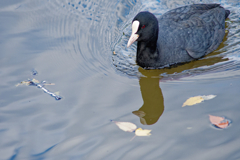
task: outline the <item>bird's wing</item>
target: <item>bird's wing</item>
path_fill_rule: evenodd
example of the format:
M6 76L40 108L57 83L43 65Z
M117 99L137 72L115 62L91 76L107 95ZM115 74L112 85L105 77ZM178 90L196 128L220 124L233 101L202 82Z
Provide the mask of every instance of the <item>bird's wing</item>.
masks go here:
M221 42L225 34L225 9L217 4L199 4L197 5L193 5L181 7L170 11L163 15L158 21L162 21L167 22L168 28L167 26L163 27L174 37L176 46L181 46L181 49L185 49L192 58L197 59L211 52L217 48Z

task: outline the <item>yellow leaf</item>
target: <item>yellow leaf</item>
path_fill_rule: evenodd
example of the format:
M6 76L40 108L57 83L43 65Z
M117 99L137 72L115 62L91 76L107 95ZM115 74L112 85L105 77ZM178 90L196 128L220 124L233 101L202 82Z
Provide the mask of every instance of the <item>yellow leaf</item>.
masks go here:
M205 100L209 100L214 98L217 96L215 95L209 95L205 96L207 95L201 95L203 96L198 96L192 97L186 100L182 106L183 107L188 105L189 106L194 105L198 103L200 103Z
M186 100L182 106L183 107L188 105L189 106L194 105L198 103L200 103L205 100L200 96L194 96L196 97L192 97Z
M132 132L138 127L136 125L130 122L122 122L112 121L122 130L128 132Z
M151 132L150 134L151 130L139 128L135 130L135 135L138 136L150 136L151 134Z

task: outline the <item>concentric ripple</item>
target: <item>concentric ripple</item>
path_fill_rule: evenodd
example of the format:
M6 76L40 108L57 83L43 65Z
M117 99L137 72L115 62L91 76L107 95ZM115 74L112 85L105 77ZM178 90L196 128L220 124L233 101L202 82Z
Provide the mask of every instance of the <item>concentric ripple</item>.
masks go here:
M67 71L77 70L81 74L92 75L92 73L98 72L106 74L115 73L115 69L112 65L111 58L113 51L113 47L117 38L119 30L122 26L122 22L126 21L127 19L126 15L132 10L132 8L137 3L134 1L111 1L107 3L102 0L98 1L86 0L45 0L41 1L24 1L17 5L11 6L11 8L24 15L25 18L20 21L27 21L24 23L20 23L30 26L34 31L34 28L43 28L45 31L43 37L47 37L47 41L43 41L48 45L48 51L44 51L46 55L47 59L54 59L56 63L52 64L57 67L64 66L63 68ZM19 26L18 31L24 32L25 26Z
M164 77L164 79L177 79L182 77L206 74L205 78L220 78L238 75L240 75L239 69L240 63L239 59L240 55L239 51L240 49L239 41L240 33L239 22L240 17L239 10L240 3L226 0L227 1L213 2L211 3L219 3L227 9L228 9L232 12L226 22L226 34L222 43L217 50L203 58L197 61L195 61L182 65L156 70L153 77ZM124 27L119 28L120 32L118 42L114 48L116 55L113 56L113 63L119 73L125 74L129 76L136 76L134 77L142 76L135 62L136 56L136 43L129 48L126 48L127 41L131 34L131 20L139 11L147 10L153 13L158 16L161 15L171 9L185 5L190 4L183 0L177 2L175 1L167 0L159 2L149 0L151 1L143 1L138 9L134 11L129 18L130 20L126 20L125 22L122 22ZM197 0L192 3L210 3L207 1L197 1Z
M121 75L129 77L137 77L142 76L138 66L135 61L136 51L136 43L129 48L125 48L131 32L131 22L133 17L140 11L147 10L159 16L171 9L188 4L188 2L183 0L177 2L172 0L155 1L157 0L141 1L132 0L112 1L106 4L103 0L95 2L91 0L57 0L27 1L27 0L18 4L12 5L3 9L8 10L14 10L26 16L20 20L21 22L16 31L20 33L24 33L26 28L24 25L28 25L33 30L40 27L44 29L43 36L48 38L41 40L48 47L48 51L44 50L47 59L55 59L52 65L58 67L63 66L64 71L73 71L83 75L92 75L92 73L102 73L106 75L119 73ZM239 59L240 39L239 41L240 33L240 20L239 2L233 2L227 0L218 2L214 1L211 3L219 3L223 6L231 11L230 17L226 22L227 32L223 42L218 49L209 55L197 61L174 67L161 69L156 71L155 77L163 77L171 79L188 75L204 74L216 72L234 71L239 69L240 63ZM207 1L198 1L196 0L192 3L210 3ZM222 74L222 77L229 76L229 74ZM32 47L38 47L38 44L33 44Z

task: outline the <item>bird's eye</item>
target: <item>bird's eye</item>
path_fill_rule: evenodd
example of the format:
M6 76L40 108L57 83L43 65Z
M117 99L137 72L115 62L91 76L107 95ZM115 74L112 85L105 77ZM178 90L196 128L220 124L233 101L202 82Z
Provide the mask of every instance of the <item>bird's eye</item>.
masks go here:
M144 29L145 27L145 25L144 25L140 28Z

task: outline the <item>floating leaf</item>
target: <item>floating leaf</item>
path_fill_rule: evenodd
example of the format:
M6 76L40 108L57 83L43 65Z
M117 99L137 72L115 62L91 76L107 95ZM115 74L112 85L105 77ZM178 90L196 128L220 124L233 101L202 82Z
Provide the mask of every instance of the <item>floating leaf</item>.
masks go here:
M218 127L224 129L222 128L226 128L229 124L230 123L229 120L224 118L225 117L221 117L210 115L209 114L209 119L212 124Z
M187 105L190 106L200 103L205 100L209 100L214 98L217 96L215 95L206 95L208 96L202 95L204 96L198 96L192 97L188 99L183 103L182 107L187 106Z
M151 130L139 128L135 130L135 135L138 136L150 136L151 134L151 132L150 134Z
M189 106L194 105L198 103L200 103L205 100L200 96L194 96L196 97L192 97L186 100L182 106L183 107L189 105Z
M224 120L224 118L223 117L213 116L214 115L209 115L209 119L212 124L216 125L222 123L220 122Z
M112 121L122 130L128 132L134 132L132 131L136 130L137 126L134 124L130 122L124 122Z

